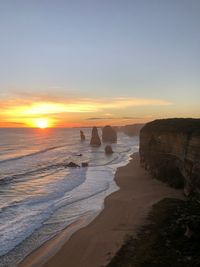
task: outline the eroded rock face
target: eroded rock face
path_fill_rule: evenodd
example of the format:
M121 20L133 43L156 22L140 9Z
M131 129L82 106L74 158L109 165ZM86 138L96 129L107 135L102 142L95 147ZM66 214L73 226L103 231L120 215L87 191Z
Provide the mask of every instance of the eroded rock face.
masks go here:
M92 132L92 134L90 144L92 146L97 146L95 147L101 146L101 141L99 137L97 128L95 127L93 127Z
M116 142L117 140L117 133L113 127L109 126L105 126L104 128L103 126L102 133L102 140L105 142Z
M85 141L85 136L82 130L80 130L80 135L81 141Z
M200 119L166 119L164 120L157 120L146 124L140 131L140 157L142 166L151 172L153 176L157 177L162 180L175 187L185 187L184 190L188 195L192 193L200 193Z

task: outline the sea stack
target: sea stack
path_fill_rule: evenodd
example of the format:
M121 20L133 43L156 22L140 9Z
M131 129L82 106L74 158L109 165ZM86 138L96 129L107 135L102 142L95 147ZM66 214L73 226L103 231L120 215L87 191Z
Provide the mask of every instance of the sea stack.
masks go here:
M105 126L102 131L102 140L105 142L116 142L117 140L117 133L113 127L109 126Z
M95 127L93 127L92 132L92 134L90 144L92 146L97 146L95 147L101 146L101 141L99 137L97 128Z
M81 141L85 141L85 136L82 130L80 130L80 135Z

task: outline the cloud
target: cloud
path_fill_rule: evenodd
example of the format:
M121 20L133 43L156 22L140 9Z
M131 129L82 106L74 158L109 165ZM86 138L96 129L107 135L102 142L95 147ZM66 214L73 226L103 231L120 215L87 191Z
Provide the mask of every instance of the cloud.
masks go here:
M40 114L68 113L72 113L93 112L106 110L113 109L123 109L128 107L149 106L165 106L173 104L168 101L160 99L155 99L133 98L102 98L98 99L90 98L80 98L64 99L59 101L46 99L46 101L39 101L34 98L26 98L24 99L15 99L7 100L0 101L0 110L8 114L13 113L11 114L20 113L29 116L33 114L37 115Z
M121 119L125 120L136 119L142 119L138 117L127 116L123 116L125 117L91 117L86 119L86 120L91 121L95 120L93 121L100 120L116 120Z
M70 115L71 119L76 114L80 117L83 113L96 114L100 112L108 115L104 115L107 117L89 117L85 120L91 121L104 120L112 120L122 119L126 120L133 119L137 119L134 117L116 117L112 115L115 113L115 110L121 110L125 109L129 107L152 106L162 106L171 105L171 102L165 100L159 99L130 98L97 98L99 99L91 98L82 98L54 99L51 97L45 99L38 101L39 97L27 97L21 98L13 99L0 99L0 113L3 121L17 122L22 123L29 124L29 125L34 123L32 122L35 118L44 117L51 118L54 122L63 121ZM113 113L111 115L110 110Z
M92 117L90 118L85 119L88 120L92 120L90 121L95 120L104 120L105 118L96 117ZM107 119L107 118L106 117L106 119Z
M50 87L41 89L36 87L34 92L28 89L10 88L5 92L0 94L0 109L8 107L31 106L28 108L36 107L36 110L40 104L40 106L44 106L43 111L52 108L52 110L56 110L60 113L69 112L84 112L105 111L105 116L110 116L113 109L121 109L129 107L148 106L165 106L173 104L169 101L164 99L146 98L122 97L98 97L94 98L82 96L81 97L76 89L71 90L67 88L63 88L58 86L56 87Z
M122 117L120 118L126 120L133 119L142 119L138 117L124 116L126 117Z

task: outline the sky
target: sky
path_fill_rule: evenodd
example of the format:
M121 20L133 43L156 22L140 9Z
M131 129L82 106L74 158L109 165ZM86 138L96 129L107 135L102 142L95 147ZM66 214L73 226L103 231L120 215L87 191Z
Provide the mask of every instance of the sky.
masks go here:
M11 127L38 126L42 119L48 126L57 127L83 126L112 124L117 125L146 122L157 118L178 117L200 117L200 0L194 0L72 0L0 0L0 127Z

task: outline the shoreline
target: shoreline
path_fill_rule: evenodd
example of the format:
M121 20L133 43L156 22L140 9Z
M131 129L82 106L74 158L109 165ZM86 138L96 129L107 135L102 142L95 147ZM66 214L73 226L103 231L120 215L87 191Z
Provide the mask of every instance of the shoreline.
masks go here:
M70 237L68 227L64 230L56 237L47 242L29 255L18 265L21 267L30 267L37 266L52 267L56 266L63 267L67 264L71 267L93 267L106 266L122 245L127 236L136 234L138 229L144 224L148 214L153 204L166 197L170 197L183 198L182 190L173 189L169 187L161 182L151 178L149 174L145 170L140 167L139 160L139 153L134 153L132 158L126 166L120 167L116 171L114 179L120 190L114 192L105 198L104 203L104 207L94 219L89 222L83 222L82 226L76 231L72 231ZM57 250L52 253L52 249L57 246ZM66 238L66 232L68 232L68 238Z

